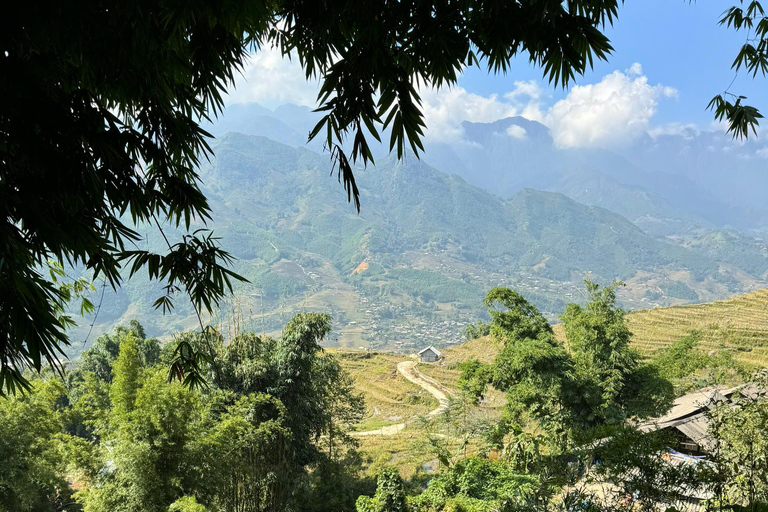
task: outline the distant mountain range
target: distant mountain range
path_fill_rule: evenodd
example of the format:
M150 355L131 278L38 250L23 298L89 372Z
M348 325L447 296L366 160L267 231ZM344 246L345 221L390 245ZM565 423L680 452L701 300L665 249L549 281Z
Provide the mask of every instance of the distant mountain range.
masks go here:
M556 150L545 126L517 117L492 124L464 124L465 145L430 145L423 161L409 156L402 162L380 153L376 166L356 171L362 198L362 212L357 216L335 178L329 178L330 162L317 145L302 147L314 119L308 109L289 105L272 111L259 106L233 107L210 130L219 136L213 145L216 157L199 170L213 210L215 232L238 260L235 270L249 278L223 310L222 319L234 313L247 328L275 332L292 314L303 309L324 310L335 316L339 345L393 348L459 342L465 324L484 314L480 301L490 286L513 286L539 305L553 319L568 301L583 300L581 280L586 276L604 283L620 278L629 284L619 297L628 309L713 300L765 286L768 258L762 241L742 232L722 230L713 217L706 218L637 183L630 183L609 164L625 165L625 173L645 173L626 159L607 152L595 152L599 164L589 165L589 152ZM151 334L162 335L197 325L191 308L180 298L177 312L164 316L149 307L161 290L137 276L115 295L106 290L93 335L130 318L140 318ZM148 230L148 246L161 251L160 239ZM522 128L514 138L506 133L513 125ZM79 329L73 339L83 339L86 329Z
M686 127L677 133L645 137L611 151L599 149L561 149L556 146L546 125L520 117L513 117L490 123L461 123L462 140L443 143L428 140L424 160L445 173L459 175L468 182L505 198L525 188L559 192L586 204L604 207L626 217L647 232L657 236L678 235L698 230L728 229L746 231L753 235L762 235L768 228L768 155L762 140L734 141L723 132L700 132ZM319 117L306 107L283 105L273 111L257 105L232 105L217 123L209 127L213 133L220 135L230 131L265 136L292 146L305 146L307 135ZM323 149L318 141L307 146L317 151ZM386 148L377 148L380 156L387 156Z

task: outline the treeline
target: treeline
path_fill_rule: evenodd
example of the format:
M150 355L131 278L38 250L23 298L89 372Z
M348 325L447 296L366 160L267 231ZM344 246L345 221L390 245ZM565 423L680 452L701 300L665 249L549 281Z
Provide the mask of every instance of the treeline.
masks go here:
M484 298L491 320L468 328L468 338L490 334L501 349L493 362L464 361L458 390L441 416L419 420L408 427L410 437L430 450L440 469L435 473L419 472L408 480L392 467L383 468L375 481L365 473L351 429L363 416L364 402L338 361L321 349L319 342L330 333L330 316L312 313L296 315L276 339L243 332L226 341L218 332L182 333L164 345L147 336L137 321L99 338L61 378L52 371L34 378L30 392L0 400L0 511L169 512L353 511L362 512L446 512L621 511L697 507L712 510L758 510L768 499L768 402L765 382L753 381L748 397L734 403L711 404L707 419L714 448L704 460L679 464L667 460L676 439L667 432L638 429L643 420L665 413L676 396L705 384L728 384L749 379L749 373L726 354L702 354L696 331L648 361L632 350L624 312L615 306L617 284L602 288L587 281L588 301L585 305L569 305L562 317L567 342L559 342L546 318L518 292L496 287ZM490 420L478 412L491 391L505 395L502 417Z
M330 331L330 316L310 313L295 316L277 340L244 332L225 344L220 335L184 333L162 348L156 339L146 337L141 325L135 321L97 339L92 348L84 352L75 370L65 372L63 380L51 372L34 380L31 393L0 400L0 510L29 511L152 512L216 510L225 511L350 510L368 482L356 478L355 442L347 433L363 414L364 403L335 359L321 350L319 343ZM186 352L198 354L197 364L205 381L195 390L168 376L168 368Z

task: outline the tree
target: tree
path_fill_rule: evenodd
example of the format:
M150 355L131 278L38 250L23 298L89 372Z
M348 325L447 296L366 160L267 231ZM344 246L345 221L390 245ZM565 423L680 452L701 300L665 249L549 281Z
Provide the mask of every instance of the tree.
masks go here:
M0 376L4 390L13 390L27 367L39 370L44 362L55 363L68 341L65 322L56 314L68 297L39 270L46 259L82 267L115 288L127 277L143 271L166 287L154 306L168 310L179 295L189 298L197 310L213 308L241 277L226 267L232 260L206 228L190 231L211 218L210 208L200 188L196 165L210 155L209 136L199 125L221 112L223 95L250 52L270 44L296 56L309 77L320 77L319 109L325 115L309 136L323 136L349 200L361 207L351 164L373 162L366 134L380 140L383 129L391 132L389 145L401 158L408 147L417 153L422 149L423 117L416 85L442 87L454 85L465 66L484 66L491 72L506 72L512 59L521 54L540 67L551 82L565 86L597 60L606 59L612 48L602 29L616 18L619 0L523 1L448 0L403 2L342 0L285 2L258 0L233 2L161 3L146 0L106 6L91 1L64 9L49 2L16 3L0 20L0 270ZM134 248L149 228L160 230L168 243L165 252ZM162 229L180 227L181 235L173 241Z
M288 416L288 424L293 432L296 461L299 466L304 466L317 458L317 448L315 444L326 431L328 426L327 419L329 392L333 384L325 379L328 375L318 355L322 349L318 343L331 332L331 318L328 314L305 313L297 315L286 325L280 338L277 343L273 361L277 379L267 391L285 405Z
M490 367L474 362L463 365L462 383L465 390L479 394L488 384L507 394L506 413L511 424L519 424L531 420L538 421L561 444L565 442L565 433L571 427L572 397L576 387L573 363L565 349L555 338L552 328L537 308L518 293L506 288L492 288L483 302L490 308L491 324L490 333L502 348ZM495 309L498 304L504 309Z
M378 474L377 481L377 489L374 497L360 496L357 501L356 507L358 512L406 512L410 509L407 504L404 483L396 469L392 468L385 468Z
M112 367L119 354L121 345L127 338L132 337L140 354L144 366L151 366L158 363L160 359L160 348L159 341L155 338L147 339L143 326L135 319L129 321L128 327L122 326L115 327L114 332L103 334L96 339L91 347L81 354L76 368L69 375L70 381L78 380L87 372L93 373L96 377L107 383L112 382Z
M134 409L138 390L140 383L141 361L136 342L132 336L129 336L127 340L120 345L120 352L113 369L113 382L110 388L110 397L112 404L113 410L116 415L125 415L130 413Z
M743 396L737 397L735 404L723 403L718 404L709 412L710 426L709 434L714 441L712 464L706 468L705 479L711 486L717 499L724 505L739 505L757 508L758 503L768 503L768 440L765 434L768 427L768 383L765 372L758 373L753 383L742 390Z
M638 357L629 347L631 334L626 324L623 311L615 306L615 285L602 288L588 281L589 303L585 306L569 304L563 317L567 341L565 345L556 339L552 328L537 308L517 292L504 288L493 288L484 300L491 317L491 336L504 345L490 366L475 361L463 364L460 385L466 390L479 396L488 384L506 393L507 403L504 417L495 436L497 443L511 430L531 419L545 429L556 449L563 450L572 442L586 442L597 436L605 435L604 429L617 426L632 417L646 417L663 413L671 404L673 389L670 383L658 375L658 370L653 366L640 363ZM505 309L494 309L497 304Z
M362 418L364 407L362 396L355 390L354 383L335 358L324 352L319 344L331 329L331 318L328 314L304 313L295 316L285 327L279 339L247 333L240 333L225 346L222 337L216 338L216 370L210 369L208 378L219 389L239 397L266 394L282 406L281 425L287 432L284 437L286 448L282 453L290 470L280 477L281 489L296 492L307 475L308 465L316 472L319 465L327 478L343 476L328 472L345 470L342 464L334 464L347 455L344 447L353 448L357 441L348 434L352 426ZM244 492L262 492L257 489L242 488ZM276 506L285 503L275 500Z
M466 325L464 333L467 341L490 335L490 325L486 323L481 320L478 320L477 324L470 323Z
M768 17L760 1L754 0L745 1L739 0L738 4L727 9L718 23L736 31L746 31L745 42L740 49L732 64L732 68L736 76L743 70L755 78L759 72L764 78L768 72ZM708 106L714 113L716 120L727 122L727 131L732 134L734 138L747 138L751 132L757 136L756 128L763 116L756 107L744 103L745 96L734 94L730 90L735 80L735 76L724 92L713 97Z
M480 456L460 460L455 466L431 479L427 489L418 496L408 501L414 512L451 511L481 511L536 510L526 502L528 497L535 493L539 483L536 475L519 473L509 462L498 460L492 461Z
M65 391L64 386L53 378L47 381L37 380L33 382L30 392L24 396L0 400L0 486L0 512L52 512L58 510L72 495L67 483L62 477L63 462L61 458L60 443L56 436L61 431L61 421L58 408Z
M588 279L585 283L589 297L586 307L570 303L561 318L564 324L569 351L574 361L577 374L585 392L584 398L593 418L587 423L617 425L634 416L648 417L661 414L671 406L673 390L670 383L659 377L655 366L641 365L639 355L628 346L632 335L626 323L624 311L616 306L616 288L624 284L618 282L602 288Z
M679 503L681 497L699 490L700 483L697 479L697 468L695 464L674 464L662 456L673 441L673 435L666 431L643 432L630 425L622 425L614 430L613 435L596 448L600 463L593 467L586 479L587 485L593 489L599 488L603 503L599 510L667 510Z
M631 334L624 320L624 312L615 306L615 288L624 283L615 283L602 289L596 283L585 281L589 299L586 308L576 304L569 304L561 318L564 324L569 349L575 362L576 370L581 380L586 383L588 388L596 390L587 399L591 402L593 414L610 422L617 423L623 422L626 418L622 407L627 388L627 381L638 366L638 356L630 350L629 345Z
M216 509L225 512L278 512L286 509L292 493L296 476L289 457L291 434L285 423L286 410L278 400L265 394L250 394L236 399L234 403L228 406L220 417L214 417L215 423L206 437L201 440L199 450L204 454L200 487L206 489L211 502L217 505Z
M170 505L167 512L206 512L206 508L202 505L198 503L194 496L185 496L180 498Z
M134 370L141 363L133 342L124 343L115 367L116 373L109 394L113 401L113 408L108 427L101 437L102 463L97 481L85 489L79 497L86 512L99 512L112 509L117 512L165 512L173 502L194 490L202 469L196 456L194 440L201 437L202 416L203 408L200 395L176 382L167 383L165 372L159 370L144 372Z
M731 351L721 350L714 354L706 354L699 345L703 333L698 330L693 330L688 334L669 346L656 351L651 362L661 376L674 384L676 394L681 395L707 386L722 385L731 386L742 383L749 377L749 373L743 365L735 360Z

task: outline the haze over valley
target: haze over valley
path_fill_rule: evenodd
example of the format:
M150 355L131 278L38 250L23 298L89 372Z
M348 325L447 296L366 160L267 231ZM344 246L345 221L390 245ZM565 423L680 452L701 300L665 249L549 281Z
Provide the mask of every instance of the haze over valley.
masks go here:
M685 131L674 135L645 136L620 150L558 148L545 125L516 116L491 123L461 123L458 143L430 142L421 161L410 154L401 163L378 147L376 165L355 172L363 206L358 216L335 177L328 177L332 164L317 143L304 143L318 116L305 107L285 105L273 110L253 104L231 106L216 124L207 127L215 136L214 157L199 170L212 209L214 233L237 259L234 269L251 281L237 286L235 296L221 313L223 318L234 314L256 331L277 332L296 311L326 310L335 318L336 345L406 351L429 343L439 346L461 342L465 325L487 315L480 301L492 286L508 286L523 293L554 322L567 302L583 302L583 278L605 283L620 279L628 285L618 293L620 304L629 310L716 300L767 286L768 254L762 235L768 226L768 215L758 199L768 183L761 171L765 161L756 143L735 144L722 132ZM192 308L179 296L173 313L163 315L151 307L162 291L138 274L117 294L99 288L96 299L101 305L91 337L131 318L140 317L151 335L162 335L198 326ZM79 326L73 340L86 339L90 319ZM149 247L162 251L162 239L147 238ZM742 153L741 158L728 158L735 150ZM84 345L74 342L75 353Z

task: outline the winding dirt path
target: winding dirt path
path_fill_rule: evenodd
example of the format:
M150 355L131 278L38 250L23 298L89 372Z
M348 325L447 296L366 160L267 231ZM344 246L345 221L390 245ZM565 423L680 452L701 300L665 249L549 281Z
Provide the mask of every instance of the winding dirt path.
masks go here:
M404 378L429 392L439 403L438 407L427 413L426 418L432 418L447 410L449 403L448 396L451 392L434 379L423 374L416 368L418 363L414 361L404 361L397 364L397 370ZM353 433L354 436L388 436L396 434L404 430L407 424L414 420L409 421L386 426L378 429L368 431Z

